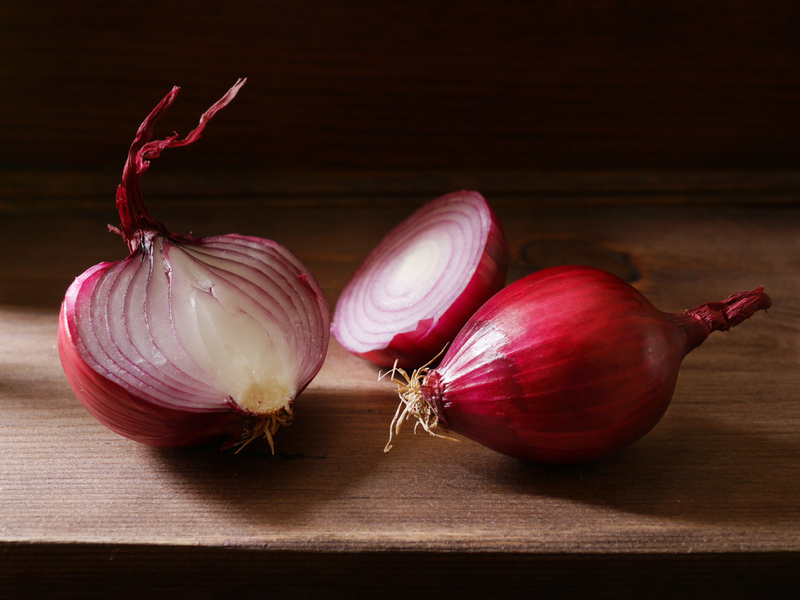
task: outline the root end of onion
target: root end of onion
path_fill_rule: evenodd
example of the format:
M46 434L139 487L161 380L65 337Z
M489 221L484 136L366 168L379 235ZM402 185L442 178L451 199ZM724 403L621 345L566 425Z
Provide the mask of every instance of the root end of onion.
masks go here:
M263 436L268 440L273 456L275 452L273 437L281 426L287 426L291 423L293 415L291 408L284 407L273 413L266 415L261 415L253 419L253 424L243 430L240 440L235 445L237 449L234 454L237 454L253 441Z
M265 415L279 412L289 405L293 399L291 391L288 386L280 382L273 377L264 382L252 383L239 395L234 398L235 404L244 411L256 415Z
M391 381L397 385L397 393L401 399L389 429L389 438L383 452L389 452L392 448L392 440L394 436L399 434L402 423L412 418L415 419L414 434L420 425L431 436L458 442L456 438L439 434L434 431L439 422L439 417L435 406L425 398L421 390L422 386L426 385L431 363L439 357L439 354L426 365L415 370L410 375L403 369L398 367L396 360L392 369L380 375L379 379L391 374Z

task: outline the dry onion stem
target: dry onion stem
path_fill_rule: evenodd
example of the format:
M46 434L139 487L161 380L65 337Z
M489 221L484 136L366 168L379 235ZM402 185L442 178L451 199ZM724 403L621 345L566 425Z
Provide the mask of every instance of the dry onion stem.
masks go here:
M414 434L420 424L427 433L433 436L453 441L460 441L455 438L439 434L433 431L439 421L438 415L432 403L425 399L420 390L421 386L426 385L428 374L431 370L430 365L444 352L444 348L440 353L424 366L414 370L410 376L404 369L397 367L397 360L391 370L380 375L379 380L391 373L391 381L397 385L397 392L400 398L400 403L390 426L390 435L383 452L391 451L393 435L399 435L401 424L412 417L416 419ZM404 379L399 379L395 377L398 372Z
M275 454L273 437L280 427L290 425L293 415L291 408L285 407L275 413L259 416L257 417L253 426L243 431L241 440L236 443L237 449L235 453L237 454L248 444L262 435L267 439L273 455Z

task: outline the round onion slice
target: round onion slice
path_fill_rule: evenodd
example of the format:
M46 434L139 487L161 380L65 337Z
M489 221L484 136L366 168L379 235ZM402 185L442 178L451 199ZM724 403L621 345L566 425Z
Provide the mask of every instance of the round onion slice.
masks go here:
M67 290L60 314L58 345L63 368L77 397L99 421L117 433L137 441L158 446L187 446L227 436L232 444L244 444L263 434L270 441L278 427L291 421L295 399L317 374L325 359L330 333L329 311L320 286L297 257L274 241L232 234L198 239L172 233L147 213L139 186L139 177L164 148L186 145L196 140L210 118L234 97L243 80L202 116L199 126L181 141L177 136L150 143L154 122L175 99L176 87L144 121L131 148L116 199L122 224L119 232L132 252L122 261L98 264L79 276Z
M391 366L395 363L404 368L420 366L435 357L455 336L472 314L504 285L507 265L507 249L504 235L498 219L481 194L473 191L462 191L449 194L427 203L393 229L366 258L344 288L337 302L332 325L332 334L346 349L381 366Z

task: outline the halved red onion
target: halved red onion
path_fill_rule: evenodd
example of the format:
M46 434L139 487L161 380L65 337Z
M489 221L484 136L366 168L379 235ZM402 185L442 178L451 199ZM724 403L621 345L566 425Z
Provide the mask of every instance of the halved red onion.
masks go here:
M118 231L132 249L129 257L119 262L98 264L76 279L66 293L59 319L58 346L63 368L77 397L99 421L117 433L134 440L156 446L187 446L229 436L231 443L245 443L263 433L270 442L279 425L290 422L295 399L322 367L329 339L329 313L321 288L298 258L274 241L233 234L197 239L172 233L148 214L139 187L139 177L163 149L194 142L214 113L233 98L244 81L239 82L201 118L200 125L182 141L173 136L163 141L149 142L155 121L175 99L179 88L174 88L144 122L132 146L116 199L123 227Z
M572 463L597 460L639 439L658 423L672 399L682 359L715 331L725 331L772 305L763 288L740 292L722 301L703 304L680 315L660 312L641 293L620 278L600 270L578 266L547 268L509 285L479 309L460 332L436 368L421 367L409 375L404 371L392 371L401 399L386 449L391 448L391 437L408 417L416 421L432 435L437 424L504 454L535 462Z
M346 349L381 366L397 365L409 368L428 362L450 342L473 313L504 285L507 266L507 250L505 238L498 219L481 194L473 191L462 191L449 194L427 203L394 228L365 259L342 291L335 308L332 326L332 334Z

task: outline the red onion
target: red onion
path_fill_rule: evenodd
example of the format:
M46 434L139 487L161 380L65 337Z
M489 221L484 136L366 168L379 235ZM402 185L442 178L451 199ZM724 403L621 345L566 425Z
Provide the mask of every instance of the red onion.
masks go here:
M589 267L570 266L548 268L509 285L478 310L458 335L437 368L422 367L409 375L395 368L392 378L398 385L402 401L392 425L386 450L391 449L391 435L398 433L402 422L413 416L430 434L437 424L502 453L534 462L575 463L599 459L639 439L655 426L670 404L683 357L705 340L711 332L731 328L772 304L762 288L736 294L721 302L704 304L679 315L660 312L637 290L614 275Z
M150 142L155 122L176 98L179 88L174 88L143 122L132 145L117 194L121 229L112 228L127 242L131 254L124 260L96 265L77 278L69 288L62 305L58 331L58 347L64 371L77 397L100 422L125 437L155 446L183 446L203 443L228 435L230 442L243 444L263 434L270 442L279 425L290 422L294 400L318 372L325 358L329 337L329 312L321 289L300 260L274 241L234 234L203 238L175 234L150 216L143 201L138 179L163 149L196 142L210 118L233 98L245 81L241 80L202 116L198 127L181 141L176 134L164 140Z
M331 333L346 349L381 366L397 365L409 368L426 363L452 340L467 320L478 308L504 285L507 265L507 252L505 238L498 218L478 192L463 191L446 195L426 204L394 228L367 257L344 288L335 308Z

